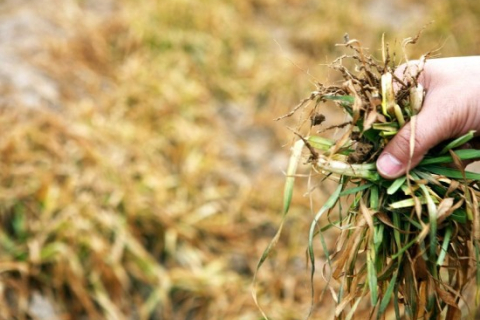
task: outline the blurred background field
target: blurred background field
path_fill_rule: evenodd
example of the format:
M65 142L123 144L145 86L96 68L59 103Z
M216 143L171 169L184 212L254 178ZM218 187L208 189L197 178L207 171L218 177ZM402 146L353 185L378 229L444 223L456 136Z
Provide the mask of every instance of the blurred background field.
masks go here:
M0 2L0 122L3 128L0 142L0 319L262 319L249 291L256 263L279 226L285 169L293 136L288 127L296 127L299 117L273 122L315 89L314 82L335 82L339 77L324 65L346 52L335 43L342 43L346 32L378 56L382 32L392 47L430 22L418 45L410 49L413 58L434 49L437 56L472 55L480 51L480 2L464 0L393 1L207 0L120 0L116 1L70 0L4 0ZM259 302L273 319L304 319L310 306L309 273L305 257L308 229L313 215L310 200L318 205L328 193L328 185L319 188L309 197L298 191L277 249L259 273ZM324 282L317 276L314 318L333 318L334 306L328 293L319 301ZM328 122L340 117L334 109L325 111ZM298 189L307 191L307 179L297 179Z

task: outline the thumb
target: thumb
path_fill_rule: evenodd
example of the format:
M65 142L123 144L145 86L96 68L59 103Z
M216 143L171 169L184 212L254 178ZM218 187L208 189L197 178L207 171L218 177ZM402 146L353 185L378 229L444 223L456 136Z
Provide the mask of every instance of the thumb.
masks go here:
M449 137L448 130L440 125L446 121L441 121L439 115L431 112L427 109L425 109L417 115L416 121L411 121L403 127L387 145L377 161L377 169L381 176L387 179L393 179L405 174L410 161L410 168L415 167L423 158L427 151ZM412 146L410 142L413 133L414 141ZM411 157L411 147L415 147ZM412 133L412 123L415 127Z

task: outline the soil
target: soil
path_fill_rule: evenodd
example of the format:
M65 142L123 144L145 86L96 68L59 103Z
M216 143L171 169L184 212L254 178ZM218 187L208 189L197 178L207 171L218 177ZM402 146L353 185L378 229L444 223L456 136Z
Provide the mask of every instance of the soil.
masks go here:
M310 119L311 121L311 125L312 127L315 126L322 124L326 119L326 118L323 114L317 113L316 113L312 115Z
M348 162L352 164L355 163L361 163L368 159L370 155L373 148L373 145L363 142L357 142L357 145L355 151L348 156Z

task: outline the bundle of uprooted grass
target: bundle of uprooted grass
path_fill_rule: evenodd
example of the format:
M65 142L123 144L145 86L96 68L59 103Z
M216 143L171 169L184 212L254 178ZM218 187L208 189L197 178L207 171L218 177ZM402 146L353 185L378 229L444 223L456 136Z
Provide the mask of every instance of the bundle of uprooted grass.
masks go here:
M308 149L308 163L314 172L334 180L339 183L330 197L317 213L310 228L308 251L311 264L312 300L313 307L313 277L315 270L314 243L318 237L326 255L327 266L323 269L326 280L338 280L337 290L331 285L336 306L336 318L351 319L363 299L371 302L371 318L383 318L388 307L397 317L437 319L442 316L448 319L457 319L461 315L460 302L464 300L462 293L470 280L476 277L476 285L480 284L480 270L479 266L480 240L478 199L480 195L480 174L464 171L461 161L480 157L480 150L457 149L475 136L473 132L430 151L418 166L408 171L406 175L392 181L383 179L377 172L375 162L385 146L406 122L411 122L410 151L415 149L415 116L421 109L424 91L418 80L427 56L420 58L417 69L404 71L404 79L394 76L396 66L387 47L383 46L383 61L379 62L365 53L357 40L346 41L345 46L353 50L353 55L341 57L332 64L333 68L340 71L345 81L339 86L317 85L317 90L295 108L288 116L301 108L307 108L311 122L309 130L326 119L318 110L323 102L332 101L343 109L349 118L347 122L331 126L326 129L344 129L343 133L337 141L310 134L303 136L295 143L287 175L284 204L284 215L288 212L293 190L294 177L303 151ZM340 229L340 234L333 251L329 253L323 233L332 228ZM259 268L278 238L279 232L260 260ZM350 61L354 61L355 68L344 67ZM417 40L406 39L403 47ZM348 209L343 208L345 203L349 204ZM329 220L321 219L325 214Z

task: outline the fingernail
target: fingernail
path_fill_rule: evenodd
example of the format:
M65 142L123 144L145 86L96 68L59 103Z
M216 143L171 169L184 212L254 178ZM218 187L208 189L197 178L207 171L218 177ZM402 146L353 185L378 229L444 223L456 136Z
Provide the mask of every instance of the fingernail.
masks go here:
M377 168L383 175L388 176L392 176L390 177L396 176L403 170L403 166L402 164L397 158L390 154L385 152L381 155L377 161Z

